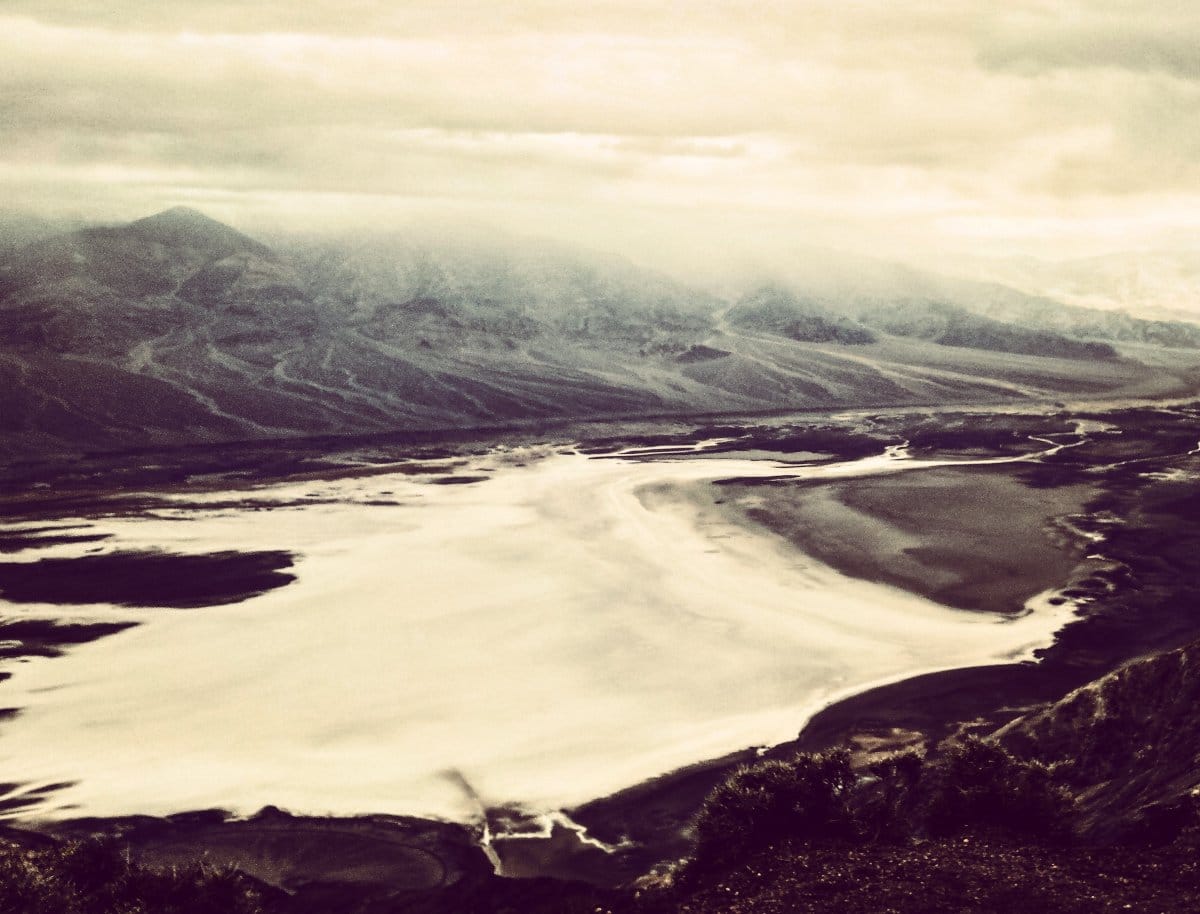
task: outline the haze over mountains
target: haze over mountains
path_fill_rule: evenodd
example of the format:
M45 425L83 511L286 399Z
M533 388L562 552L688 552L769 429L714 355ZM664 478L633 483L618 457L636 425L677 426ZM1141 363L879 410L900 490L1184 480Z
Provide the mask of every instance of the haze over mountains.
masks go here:
M0 380L6 391L0 422L4 448L11 456L52 450L492 424L547 418L971 402L1187 392L1200 377L1200 326L1073 307L1001 286L949 279L900 267L854 261L762 278L726 299L614 258L491 234L459 236L436 230L343 238L280 238L269 246L191 209L176 208L130 224L47 235L41 228L29 244L0 244Z
M1139 316L1167 320L1200 320L1200 254L1187 250L1156 250L1123 252L1057 261L1049 261L1031 257L975 258L961 263L957 270L1034 294L1045 295L1067 304L1100 309L1131 311Z

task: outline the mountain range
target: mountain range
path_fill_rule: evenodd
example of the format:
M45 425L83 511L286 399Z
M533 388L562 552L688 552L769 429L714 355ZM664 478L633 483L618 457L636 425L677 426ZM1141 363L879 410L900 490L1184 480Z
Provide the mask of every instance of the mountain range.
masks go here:
M0 381L4 386L0 451L14 458L48 452L275 437L506 424L544 419L1059 399L1070 396L1148 396L1191 391L1200 377L1200 326L1180 321L1152 321L1067 305L997 285L954 280L904 268L844 268L838 281L767 277L730 298L697 289L624 260L485 232L469 236L413 230L356 237L279 237L267 245L192 209L176 208L126 224L82 229L0 244Z

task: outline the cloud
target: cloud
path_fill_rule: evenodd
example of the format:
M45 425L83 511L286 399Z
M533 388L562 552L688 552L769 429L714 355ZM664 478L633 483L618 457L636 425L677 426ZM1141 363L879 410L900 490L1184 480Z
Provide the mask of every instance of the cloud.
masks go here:
M1046 244L1037 225L1073 226L1061 243L1084 238L1095 212L1146 233L1146 207L1160 206L1173 231L1191 229L1182 207L1161 203L1200 197L1197 57L1186 52L1200 36L1195 16L1183 4L1031 0L1002 5L981 1L867 0L858 3L605 0L583 5L534 0L278 3L9 0L0 23L0 189L35 208L91 207L119 217L159 203L206 199L259 220L273 204L301 214L308 199L313 220L381 213L381 201L429 201L496 221L542 218L618 247L635 222L678 233L677 246L730 237L736 223L740 243L859 238L868 245Z
M1135 4L1109 3L1046 10L1044 15L1011 16L981 40L979 58L983 67L1033 73L1060 70L1120 69L1136 73L1161 73L1185 80L1200 80L1200 13L1192 3L1159 3Z

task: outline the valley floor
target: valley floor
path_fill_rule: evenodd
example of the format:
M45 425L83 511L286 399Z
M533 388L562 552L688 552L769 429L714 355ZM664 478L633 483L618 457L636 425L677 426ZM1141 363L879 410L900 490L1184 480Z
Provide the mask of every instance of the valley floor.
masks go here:
M646 426L619 428L593 448L636 460L711 458L695 450L699 441L724 438L716 456L803 462L843 458L907 440L914 458L957 461L987 456L996 463L979 467L931 466L920 473L859 479L789 480L784 472L753 480L735 476L685 489L648 485L638 495L645 507L692 511L719 536L727 523L757 523L848 576L872 579L969 610L1014 613L1032 597L1079 615L1033 663L1017 662L931 673L846 698L817 713L797 740L774 748L773 757L848 742L863 760L900 746L931 745L964 723L985 734L1134 658L1175 647L1200 634L1193 598L1200 588L1186 561L1200 542L1194 522L1200 479L1195 407L1057 415L882 413L765 424L650 431ZM765 856L757 875L742 872L685 898L676 895L654 901L682 911L833 911L1017 910L1042 905L1065 911L1185 910L1198 893L1187 850L1063 850L935 843L910 847L791 852ZM530 882L495 882L469 831L397 820L273 820L273 829L290 837L267 843L253 830L210 813L205 819L90 821L54 828L63 836L117 830L149 859L165 863L201 853L235 861L267 882L301 888L292 911L321 896L321 885L340 884L347 911L554 910L540 892L586 909L638 910L627 892ZM513 836L493 843L508 873L618 883L689 850L686 825L703 798L737 764L757 757L748 749L568 810L541 840ZM2 507L19 536L89 536L87 528L62 533L57 518L110 510L138 512L162 508L127 496L98 500L96 476L74 478L16 480ZM204 455L146 455L141 472L176 479L181 493L220 492L235 477L262 473L263 460L234 451ZM395 469L386 445L371 444L338 457L336 453L273 455L286 477L307 481ZM414 452L410 441L406 465L433 481L466 471L440 462L463 447L433 441ZM511 810L495 809L486 818L494 836L532 827ZM399 843L410 849L403 874L380 865ZM1022 458L1068 442L1075 445L1036 461ZM330 864L329 850L340 842L346 853ZM434 890L434 894L399 898L393 892ZM1074 433L1079 420L1091 423L1087 437ZM1131 810L1108 809L1110 823Z

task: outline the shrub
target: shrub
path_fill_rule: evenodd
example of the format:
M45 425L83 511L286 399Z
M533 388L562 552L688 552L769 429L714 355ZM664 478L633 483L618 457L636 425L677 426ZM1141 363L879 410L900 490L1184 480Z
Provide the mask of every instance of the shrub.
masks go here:
M708 796L694 822L696 845L692 863L697 866L725 866L756 850L782 840L825 841L853 837L857 829L848 802L855 780L847 751L836 751L822 754L804 754L790 761L771 760L740 768Z
M112 839L98 839L33 850L15 846L0 846L0 912L20 912L24 914L260 914L265 894L258 884L231 869L218 869L198 864L160 871L132 862Z
M919 816L930 835L941 837L972 830L1003 832L1039 839L1059 840L1070 834L1071 795L1054 783L1050 770L1040 763L1017 760L997 745L970 738L953 745L932 765L927 764L922 776Z
M907 750L886 757L871 764L867 769L868 775L854 795L853 810L860 836L868 840L903 840L911 837L914 805L917 801L917 788L924 770L925 760L923 753L913 750Z
M1053 781L1050 769L1039 763L1019 760L994 744L971 738L947 746L938 757L930 759L915 751L901 752L872 764L860 779L854 775L847 751L801 755L790 761L768 761L739 769L709 795L694 821L695 850L676 872L680 883L692 882L705 874L719 874L764 849L775 845L837 841L903 841L921 835L943 838L969 831L1020 838L1024 841L1058 841L1071 836L1073 796Z

